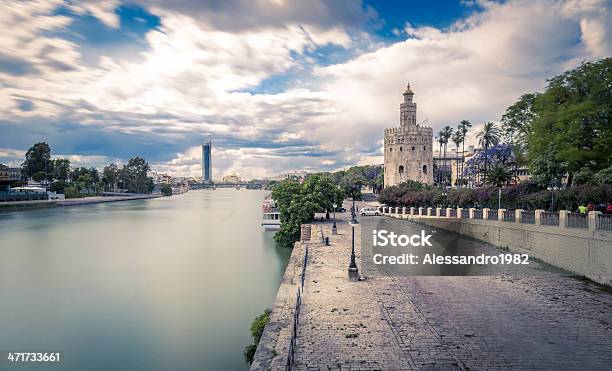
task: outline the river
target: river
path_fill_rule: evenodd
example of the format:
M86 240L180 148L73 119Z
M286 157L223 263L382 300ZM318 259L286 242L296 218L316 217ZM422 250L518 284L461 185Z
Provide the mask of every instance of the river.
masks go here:
M291 250L275 246L272 233L261 231L261 204L265 191L233 190L198 190L167 198L17 212L0 213L0 351L62 351L64 363L35 368L42 370L239 370L247 368L242 354L243 348L251 342L249 327L254 317L272 305Z

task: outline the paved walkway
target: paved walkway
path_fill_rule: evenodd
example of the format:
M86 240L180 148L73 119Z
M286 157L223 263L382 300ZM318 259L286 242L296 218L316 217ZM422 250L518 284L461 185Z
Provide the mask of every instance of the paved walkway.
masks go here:
M589 282L563 276L554 272L539 269L528 278L506 277L388 277L367 271L368 280L349 283L347 271L349 261L351 236L347 220L349 213L339 214L339 235L331 236L331 223L322 223L325 235L331 237L332 246L312 246L310 250L297 343L295 363L297 369L403 369L448 370L547 369L602 370L612 368L612 295L600 286ZM356 233L356 254L360 252L359 229Z

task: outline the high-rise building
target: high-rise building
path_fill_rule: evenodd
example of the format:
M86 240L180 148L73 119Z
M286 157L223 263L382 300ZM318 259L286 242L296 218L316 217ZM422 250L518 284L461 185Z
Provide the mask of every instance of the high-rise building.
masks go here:
M400 126L386 129L384 133L384 186L388 187L411 180L418 181L427 184L433 184L433 153L432 149L433 133L432 128L417 124L416 117L416 105L413 101L413 92L408 84L403 96L404 100L400 107Z
M202 144L202 178L204 182L212 182L212 143L210 140L206 143Z

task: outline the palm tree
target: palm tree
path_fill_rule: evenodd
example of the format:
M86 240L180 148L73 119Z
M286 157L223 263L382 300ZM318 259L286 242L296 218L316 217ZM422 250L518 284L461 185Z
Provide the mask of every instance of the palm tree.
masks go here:
M440 130L436 138L440 146L438 156L439 156L438 167L437 175L438 177L438 183L441 183L441 176L440 167L441 169L440 163L440 159L442 152L442 147L444 143L444 134L443 130Z
M463 181L463 174L465 158L465 140L470 127L472 127L472 124L467 120L462 120L459 124L458 129L462 134L462 151L461 172L461 178Z
M483 127L482 130L476 133L476 137L478 140L480 145L484 148L485 158L485 174L487 173L488 165L487 151L490 146L498 144L500 142L501 134L501 130L492 122L486 122Z
M485 183L498 187L501 187L507 184L512 179L512 175L511 171L507 169L504 165L499 163L494 163L485 175Z
M443 169L445 173L446 171L446 166L445 168L446 160L446 155L447 147L450 137L452 136L453 130L450 126L445 126L442 130L443 137L444 141L444 150ZM444 172L444 182L446 185L446 175Z
M459 183L459 152L458 154L459 148L459 144L462 143L462 142L464 138L462 133L459 129L453 134L452 139L453 142L456 146L456 175L457 173L456 180L456 184L459 189Z

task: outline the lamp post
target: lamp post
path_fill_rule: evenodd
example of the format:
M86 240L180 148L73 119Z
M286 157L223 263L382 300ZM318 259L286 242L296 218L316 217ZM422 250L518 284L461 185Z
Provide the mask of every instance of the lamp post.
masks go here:
M334 208L333 215L333 222L332 231L332 235L337 235L336 215L336 209L338 206L334 201L333 208Z
M349 280L354 281L358 281L358 268L356 263L355 252L355 227L359 224L357 220L353 217L349 224L350 224L352 232L352 241L351 250L350 263L348 269L349 276Z

